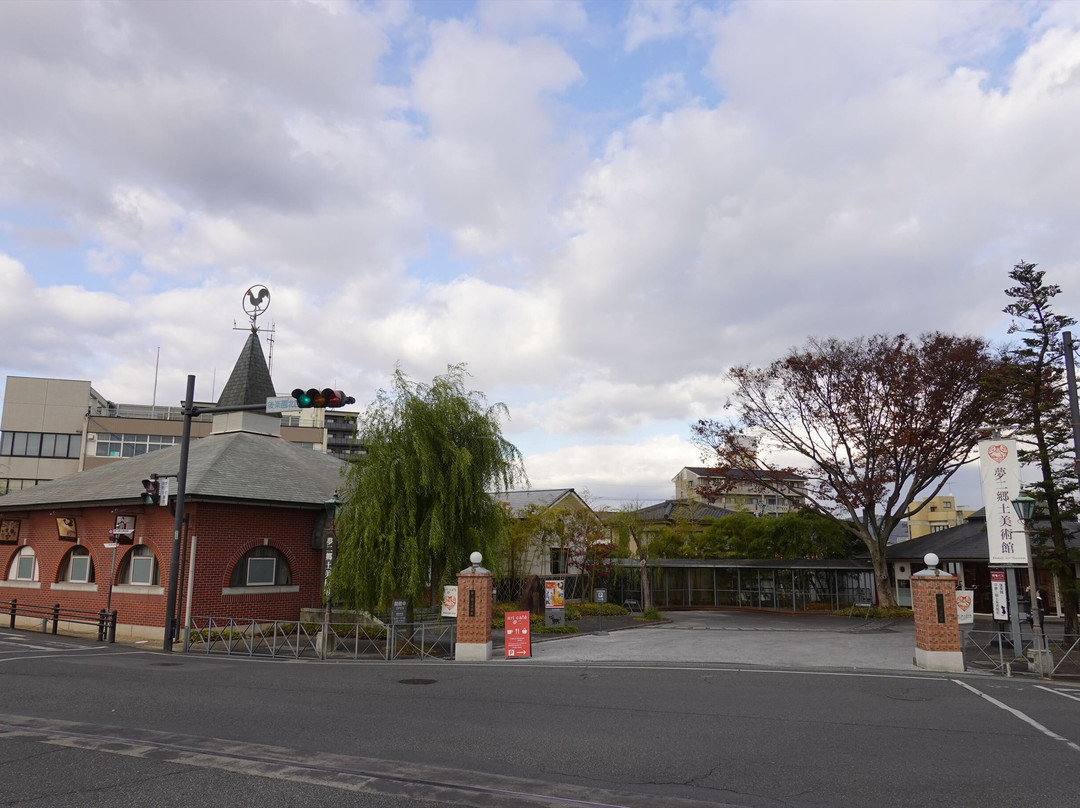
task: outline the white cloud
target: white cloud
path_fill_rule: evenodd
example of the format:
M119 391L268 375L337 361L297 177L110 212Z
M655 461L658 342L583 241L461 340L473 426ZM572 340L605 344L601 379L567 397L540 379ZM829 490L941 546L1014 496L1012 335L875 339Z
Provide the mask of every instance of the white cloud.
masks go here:
M253 282L271 287L275 379L283 388L331 379L365 402L398 364L416 379L429 379L452 362L467 362L478 388L511 406L511 432L528 447L533 478L632 497L634 486L666 497L677 468L700 461L696 448L685 454L690 421L720 413L730 364L767 362L810 336L938 329L1000 335L1007 271L1020 258L1038 262L1063 289L1059 311L1080 306L1080 163L1073 158L1080 121L1080 10L1077 4L737 3L718 6L663 2L615 5L543 2L482 4L452 20L433 21L406 4L304 3L0 3L0 106L0 316L17 337L0 350L2 373L89 378L114 401L147 401L157 346L163 348L159 401L178 401L187 373L197 374L200 393L220 390L245 337L238 297Z

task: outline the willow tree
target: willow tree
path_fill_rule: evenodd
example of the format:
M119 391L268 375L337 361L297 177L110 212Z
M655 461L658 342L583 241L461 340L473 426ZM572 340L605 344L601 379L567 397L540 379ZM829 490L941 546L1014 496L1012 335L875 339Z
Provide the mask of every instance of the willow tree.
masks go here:
M414 383L398 369L389 390L381 390L358 424L358 440L367 453L348 467L338 522L338 555L329 581L336 600L365 610L387 606L394 596L421 602L429 583L436 598L436 585L468 565L469 553L478 550L487 557L505 526L504 508L487 492L510 489L525 477L521 454L501 435L501 420L509 414L503 404L489 405L482 393L467 389L465 366L455 364L429 384Z
M973 459L972 451L998 406L983 382L996 363L985 340L934 332L912 339L904 335L879 335L849 339L815 339L764 368L734 367L728 374L735 387L732 399L734 418L728 421L701 420L692 428L706 459L718 467L738 470L763 489L789 499L791 492L777 472L803 474L807 479L806 496L800 505L827 517L864 544L872 560L879 598L884 605L896 605L885 556L888 538L916 498L935 496L962 465ZM705 497L722 493L701 488Z

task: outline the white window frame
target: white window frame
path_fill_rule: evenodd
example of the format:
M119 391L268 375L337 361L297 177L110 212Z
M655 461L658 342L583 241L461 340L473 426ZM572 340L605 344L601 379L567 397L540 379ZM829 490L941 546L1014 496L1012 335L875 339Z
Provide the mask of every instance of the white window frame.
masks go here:
M12 572L12 579L22 581L36 581L39 579L38 572L38 564L36 554L33 548L24 545L17 553L13 564L11 568ZM24 563L28 560L32 563L29 575L23 574Z
M277 557L249 557L247 560L247 567L245 575L245 584L248 586L274 586L276 578ZM265 574L261 576L253 574L256 567L265 566L268 561L270 573L269 580L265 580Z
M69 555L67 567L67 582L72 583L89 583L92 566L92 559L89 553L81 553L73 552ZM81 567L85 562L85 566L81 575L77 577L75 571L76 561Z

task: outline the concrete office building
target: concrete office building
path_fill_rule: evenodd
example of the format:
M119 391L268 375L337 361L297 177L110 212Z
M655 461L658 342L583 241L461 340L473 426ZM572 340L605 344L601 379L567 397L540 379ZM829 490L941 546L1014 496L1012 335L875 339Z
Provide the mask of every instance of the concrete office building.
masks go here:
M135 457L179 443L183 421L180 406L115 404L93 388L91 381L8 376L0 425L0 493L19 490L80 471L96 468L123 458ZM319 408L281 417L281 437L290 442L345 459L358 453L355 435L357 413L335 411L326 414ZM258 340L249 340L238 362L229 384L242 384L255 367L266 367ZM212 415L201 415L192 420L192 437L201 438L211 434Z

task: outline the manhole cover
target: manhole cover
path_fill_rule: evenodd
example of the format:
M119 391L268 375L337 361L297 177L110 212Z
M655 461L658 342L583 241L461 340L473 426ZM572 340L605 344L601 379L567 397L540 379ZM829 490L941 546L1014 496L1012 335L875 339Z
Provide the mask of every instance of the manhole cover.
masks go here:
M398 683L410 685L428 685L433 684L438 680L419 678L413 678L400 680Z

